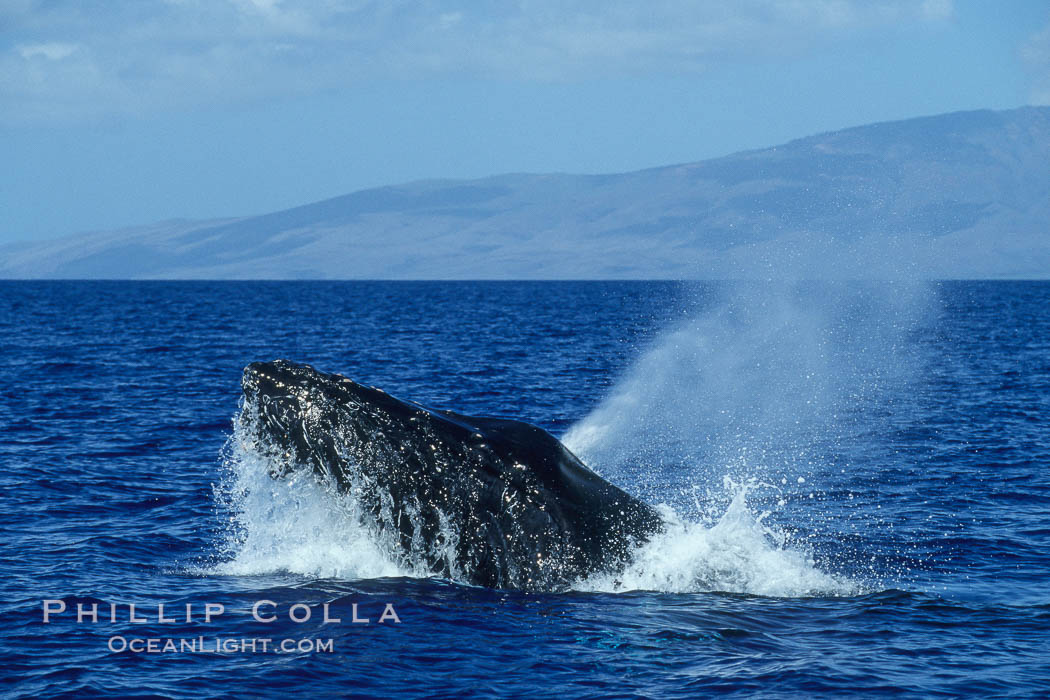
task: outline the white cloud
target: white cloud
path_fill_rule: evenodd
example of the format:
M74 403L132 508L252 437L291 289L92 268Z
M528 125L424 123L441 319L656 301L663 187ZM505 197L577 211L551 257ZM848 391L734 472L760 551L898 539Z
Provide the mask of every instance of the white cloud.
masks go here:
M1033 104L1044 105L1050 105L1050 23L1040 31L1031 36L1021 49L1021 55L1029 68L1032 79L1030 95L1030 99Z
M363 79L422 78L444 75L480 76L517 80L571 80L632 74L702 71L724 60L770 58L803 53L824 42L839 40L859 31L892 31L902 26L941 21L951 16L951 0L736 0L670 0L585 2L581 0L524 0L503 3L444 0L123 0L90 4L69 0L14 0L0 10L0 23L15 50L0 56L0 113L11 119L36 119L51 113L74 118L92 113L137 111L332 89Z
M945 20L954 17L954 9L952 0L923 0L921 9L927 18L935 20Z
M24 59L29 60L40 57L53 61L61 60L68 57L76 51L78 47L76 44L57 42L50 42L48 43L29 44L19 45L16 49L17 53Z

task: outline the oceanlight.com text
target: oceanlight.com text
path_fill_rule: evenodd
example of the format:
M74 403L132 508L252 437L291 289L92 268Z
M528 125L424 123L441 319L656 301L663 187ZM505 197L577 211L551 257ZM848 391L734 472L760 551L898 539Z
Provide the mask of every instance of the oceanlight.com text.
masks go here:
M198 637L184 638L143 638L115 635L108 639L107 646L110 651L116 653L129 652L137 654L162 654L175 653L208 654L283 653L289 654L330 653L334 652L334 640L330 638L324 639L305 638L297 639L245 638Z

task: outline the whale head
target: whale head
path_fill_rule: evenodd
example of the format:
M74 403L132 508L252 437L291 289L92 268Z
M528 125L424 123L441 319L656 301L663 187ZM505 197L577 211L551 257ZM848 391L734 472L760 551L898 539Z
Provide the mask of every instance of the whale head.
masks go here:
M345 444L352 438L354 442L367 443L382 436L382 426L391 424L414 410L404 403L390 397L381 390L359 384L341 375L321 373L308 365L282 360L270 362L255 362L245 367L241 382L245 399L241 415L242 424L249 426L252 434L263 441L273 457L280 455L270 463L273 476L282 476L295 466L309 466L338 485L345 486L347 472L333 468L340 460L337 441Z
M282 360L249 364L241 377L244 396L240 422L254 449L265 457L274 478L308 469L324 484L354 499L366 525L398 551L404 562L435 574L484 586L550 590L595 571L609 571L623 564L631 548L662 527L656 511L591 472L555 438L539 427L515 420L467 416L403 401L339 375L322 373L307 365Z

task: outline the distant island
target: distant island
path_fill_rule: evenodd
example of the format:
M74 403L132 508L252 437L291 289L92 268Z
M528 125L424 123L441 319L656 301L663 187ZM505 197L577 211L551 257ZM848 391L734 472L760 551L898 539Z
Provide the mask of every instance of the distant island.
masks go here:
M1026 107L1008 111L971 111L867 125L799 139L780 146L693 163L608 175L510 174L463 181L425 181L367 190L266 215L205 221L175 221L140 227L0 246L0 278L155 279L701 279L798 277L1050 278L1050 107Z

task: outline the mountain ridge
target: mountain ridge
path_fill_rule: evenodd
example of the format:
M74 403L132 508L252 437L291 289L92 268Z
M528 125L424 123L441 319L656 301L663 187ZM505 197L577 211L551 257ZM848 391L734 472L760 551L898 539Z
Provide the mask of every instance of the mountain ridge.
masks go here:
M856 126L711 159L614 174L501 174L470 180L423 180L368 189L261 215L198 221L176 220L146 226L83 234L37 243L15 243L0 247L0 278L265 279L556 279L804 277L1050 277L1050 107L1024 107L1006 111L977 110Z

